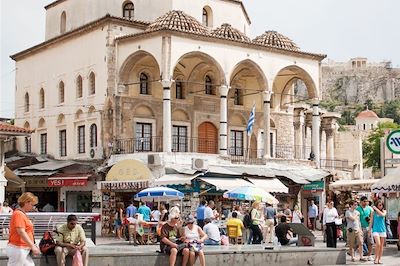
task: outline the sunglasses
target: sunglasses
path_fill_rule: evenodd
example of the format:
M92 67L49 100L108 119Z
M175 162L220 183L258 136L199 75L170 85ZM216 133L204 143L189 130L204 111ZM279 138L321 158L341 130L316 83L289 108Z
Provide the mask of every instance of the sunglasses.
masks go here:
M175 217L172 219L179 219L179 217Z

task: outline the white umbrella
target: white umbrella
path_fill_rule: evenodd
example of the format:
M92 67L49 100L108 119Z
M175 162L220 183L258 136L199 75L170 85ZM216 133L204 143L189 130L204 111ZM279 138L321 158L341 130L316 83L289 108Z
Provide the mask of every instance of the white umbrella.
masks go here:
M139 200L148 201L156 200L160 201L177 200L181 199L185 196L184 195L183 193L177 190L171 188L165 187L151 187L153 188L148 188L141 191L134 196L135 200Z
M400 192L400 167L397 168L386 175L381 179L377 182L371 186L371 191L377 193L379 193Z
M273 196L268 192L260 188L253 186L242 186L226 192L223 195L224 198L243 200L258 201L266 202L270 204L276 204L280 202Z

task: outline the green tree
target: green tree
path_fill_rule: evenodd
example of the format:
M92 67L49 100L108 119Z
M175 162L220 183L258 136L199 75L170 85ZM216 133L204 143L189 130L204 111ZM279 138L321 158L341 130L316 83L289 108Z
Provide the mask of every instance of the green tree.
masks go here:
M385 122L383 123L379 123L377 128L375 128L372 132L367 138L367 139L363 141L363 152L364 166L368 167L372 167L374 171L380 168L380 138L384 137L386 129L399 129L400 125L395 123L389 122Z
M390 118L394 119L394 122L399 123L400 123L400 100L395 100L387 102L382 106L382 117Z

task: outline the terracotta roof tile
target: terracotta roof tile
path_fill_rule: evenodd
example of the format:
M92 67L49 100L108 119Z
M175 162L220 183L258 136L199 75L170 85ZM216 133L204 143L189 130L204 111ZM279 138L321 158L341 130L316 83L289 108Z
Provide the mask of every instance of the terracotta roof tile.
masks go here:
M266 31L265 33L261 35L256 37L253 41L253 43L254 43L265 46L270 46L278 48L283 49L294 51L300 51L300 49L292 40L285 36L275 31Z
M357 117L358 118L379 118L377 114L373 111L369 110L365 110L361 112L360 112Z
M0 122L0 133L32 133L32 130L26 129L9 124L8 123Z
M216 37L218 37L226 39L238 41L251 42L250 38L245 35L245 34L234 28L229 24L225 23L211 32L211 36Z
M204 26L199 23L196 19L191 16L186 14L182 11L173 10L160 17L156 19L156 21L151 24L147 27L146 31L153 31L165 29L172 30L176 30L180 31L201 34L209 34L208 29Z

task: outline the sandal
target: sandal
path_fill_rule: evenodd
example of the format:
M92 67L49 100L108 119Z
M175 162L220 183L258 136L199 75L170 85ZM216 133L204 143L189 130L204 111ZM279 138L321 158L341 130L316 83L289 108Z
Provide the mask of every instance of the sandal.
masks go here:
M355 258L351 258L351 261L354 262L355 262Z

